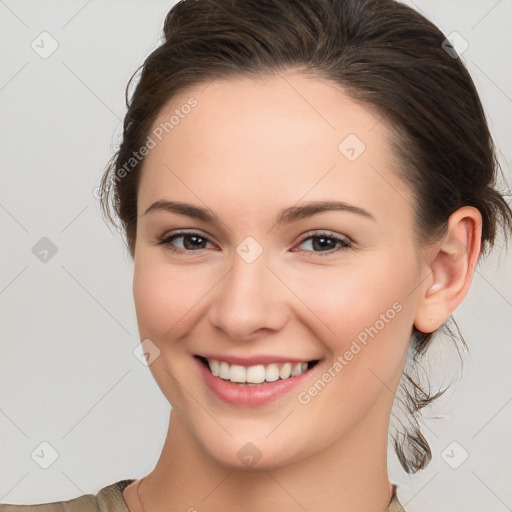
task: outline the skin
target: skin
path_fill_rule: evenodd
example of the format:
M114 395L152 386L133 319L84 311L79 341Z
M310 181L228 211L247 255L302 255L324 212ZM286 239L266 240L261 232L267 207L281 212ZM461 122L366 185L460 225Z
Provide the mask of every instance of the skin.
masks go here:
M413 325L427 333L439 328L466 295L480 251L481 217L476 209L465 206L451 216L445 237L425 247L414 236L414 201L411 192L393 171L397 164L388 144L390 133L379 115L350 99L340 88L321 79L290 71L270 78L218 80L182 91L162 109L155 127L193 96L199 104L147 155L139 187L133 290L141 340L149 339L161 352L148 368L173 408L163 451L153 471L144 478L140 491L146 512L190 510L217 512L228 510L347 511L384 511L392 495L386 467L387 433L391 407L405 361ZM274 355L320 361L304 385L271 403L255 409L227 405L212 394L202 378L193 355L212 352L233 356ZM365 328L374 325L395 303L401 308L307 405L298 401L298 393L309 389L342 356ZM278 226L275 220L281 209L310 201L340 201L366 210L373 218L349 211L326 211ZM222 220L217 225L168 211L146 209L160 199L185 202L208 209ZM335 237L350 240L352 245L327 255L311 239L320 230L329 230ZM355 161L349 161L337 148L348 134L355 134L367 147ZM261 255L249 264L235 250L250 235L264 249ZM262 454L255 466L247 467L236 453L250 441ZM181 230L200 232L203 246L181 237L164 246L155 242ZM124 490L125 501L132 512L142 511L136 492L139 479ZM172 253L171 246L187 252L183 254Z

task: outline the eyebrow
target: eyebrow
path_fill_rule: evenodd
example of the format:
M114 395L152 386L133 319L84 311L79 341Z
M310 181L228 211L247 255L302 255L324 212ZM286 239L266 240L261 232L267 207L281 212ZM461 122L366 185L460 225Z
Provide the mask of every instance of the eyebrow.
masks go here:
M352 213L371 219L375 221L375 217L368 211L360 207L337 201L312 201L296 206L288 207L282 210L279 214L276 221L276 225L280 225L296 221L307 218L319 213L329 211L340 211ZM182 202L165 200L161 199L154 202L146 209L143 215L153 211L163 211L180 214L213 224L220 224L221 220L216 214L205 208Z

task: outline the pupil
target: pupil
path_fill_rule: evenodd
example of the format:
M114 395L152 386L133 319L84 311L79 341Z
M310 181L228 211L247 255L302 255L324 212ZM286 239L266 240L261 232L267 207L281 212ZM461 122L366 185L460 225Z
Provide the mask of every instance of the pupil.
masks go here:
M200 244L202 240L204 245L204 240L201 237L198 237L193 235L189 235L184 237L184 245L186 249L195 249L199 247L197 246L199 245L193 245L198 243ZM192 244L187 243L187 241L193 241ZM204 247L200 247L198 248L203 248Z
M331 239L327 237L317 237L313 239L313 246L316 250L318 248L322 249L326 249L333 248L333 244ZM326 239L327 241L331 240L331 243L329 243L325 244ZM319 245L318 241L319 242L321 243Z

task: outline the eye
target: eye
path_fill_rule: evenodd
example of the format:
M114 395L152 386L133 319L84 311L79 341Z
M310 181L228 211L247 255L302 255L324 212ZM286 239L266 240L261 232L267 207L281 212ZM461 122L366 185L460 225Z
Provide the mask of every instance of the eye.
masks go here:
M302 239L298 247L302 245L306 246L308 248L302 250L311 253L310 256L324 256L339 252L352 246L352 242L346 237L335 236L332 232L328 231L323 232L317 232ZM295 251L299 249L295 248L292 250Z
M304 237L296 248L292 249L294 252L298 250L310 253L311 256L321 256L328 255L339 252L352 246L352 242L346 237L335 236L331 231L322 231L308 236ZM172 252L179 254L189 254L206 249L208 244L213 245L206 236L198 232L185 232L181 231L167 236L156 241L155 244L164 246ZM307 248L297 249L302 245Z
M179 232L170 235L158 240L155 245L163 245L171 251L176 253L183 254L194 252L198 252L203 249L207 248L206 246L209 242L207 237L197 232ZM177 248L176 245L182 246Z

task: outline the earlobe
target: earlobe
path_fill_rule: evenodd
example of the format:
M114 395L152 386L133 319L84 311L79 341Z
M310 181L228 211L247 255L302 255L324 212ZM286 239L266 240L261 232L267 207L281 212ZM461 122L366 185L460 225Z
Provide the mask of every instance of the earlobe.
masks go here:
M474 207L462 207L450 216L446 232L442 239L434 245L434 250L430 252L427 271L429 276L421 290L421 296L416 313L414 325L421 332L430 333L441 327L451 314L459 305L467 294L481 250L481 213Z

